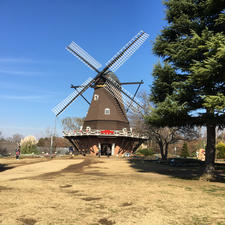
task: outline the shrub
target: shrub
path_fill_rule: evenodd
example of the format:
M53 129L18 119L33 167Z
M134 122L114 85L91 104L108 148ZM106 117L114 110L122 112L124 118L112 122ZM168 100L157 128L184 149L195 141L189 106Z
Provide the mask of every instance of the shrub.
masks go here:
M24 139L22 139L20 143L21 147L21 153L26 154L31 154L33 153L38 154L37 145L36 147L37 142L36 138L33 136L29 136L25 137Z
M222 159L224 159L225 157L225 143L221 142L219 142L216 146L217 154L217 158Z
M139 155L144 155L145 157L150 156L152 156L154 153L152 149L148 149L147 148L143 149L140 149L135 153Z

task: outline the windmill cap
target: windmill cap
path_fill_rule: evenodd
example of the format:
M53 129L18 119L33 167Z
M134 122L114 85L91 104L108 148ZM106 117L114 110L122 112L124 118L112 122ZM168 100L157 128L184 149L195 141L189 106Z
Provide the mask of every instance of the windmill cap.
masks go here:
M107 78L111 78L112 79L118 83L120 83L119 79L117 79L119 78L115 75L116 74L111 71L106 71L105 75Z

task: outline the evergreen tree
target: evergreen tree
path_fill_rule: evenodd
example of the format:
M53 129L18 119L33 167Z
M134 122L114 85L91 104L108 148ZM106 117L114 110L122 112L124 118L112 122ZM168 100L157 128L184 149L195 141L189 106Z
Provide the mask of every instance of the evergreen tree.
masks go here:
M182 147L180 156L184 158L186 158L190 156L189 154L188 147L186 142L185 141Z
M155 109L147 116L147 121L151 124L159 126L206 126L207 130L206 166L206 172L209 173L214 169L215 153L215 131L216 125L223 129L225 122L225 0L169 0L164 2L166 9L166 18L168 22L167 26L163 28L160 35L156 39L153 49L154 53L162 58L163 62L155 65L153 73L154 81L152 86L151 99L155 105Z

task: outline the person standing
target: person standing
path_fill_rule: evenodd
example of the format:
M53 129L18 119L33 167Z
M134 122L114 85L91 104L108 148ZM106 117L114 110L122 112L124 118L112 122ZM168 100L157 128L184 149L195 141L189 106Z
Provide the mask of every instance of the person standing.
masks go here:
M107 152L107 157L110 157L111 153L110 147L108 145L107 149L106 154Z
M99 147L98 153L98 157L102 156L101 155L101 149Z
M73 147L71 145L69 148L69 154L73 154L74 152Z
M16 159L18 160L20 156L20 145L16 150Z

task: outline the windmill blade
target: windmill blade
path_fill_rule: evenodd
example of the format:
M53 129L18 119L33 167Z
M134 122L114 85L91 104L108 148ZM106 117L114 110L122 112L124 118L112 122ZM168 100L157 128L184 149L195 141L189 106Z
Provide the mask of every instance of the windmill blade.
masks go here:
M106 63L106 64L108 68L109 69L114 72L122 65L126 62L128 58L132 56L137 49L142 45L149 36L148 34L143 31L140 31L137 35L128 42L115 56Z
M90 78L88 78L79 88L75 89L75 91L73 92L57 105L52 109L52 112L57 116L63 112L72 102L86 90L87 90L87 89L92 83L94 79Z
M143 85L143 81L141 79L141 82L138 82L139 84L136 90L134 96L133 94L133 98L134 100L136 96L141 85L142 83ZM128 107L126 112L128 112L131 105L132 105L132 101L131 103Z
M127 85L140 84L138 85L145 83L142 81L138 82L121 82L118 84L123 85Z
M83 95L82 93L81 96L89 105L91 104ZM78 87L79 87L81 86L77 86L71 85L71 88L74 88L76 91Z
M138 107L135 107L134 104L132 104L131 100L126 96L122 95L122 92L121 94L120 90L113 86L107 83L106 84L104 87L111 95L117 99L120 103L124 105L127 110L128 107L134 112L140 111L138 109Z
M140 108L144 108L137 98L131 94L125 89L117 83L117 82L110 78L106 78L106 82L105 83L104 88L120 102L126 106L126 108L130 109L134 112L136 112L140 111Z
M134 102L137 106L143 108L142 104L136 97L131 94L124 88L118 83L110 77L108 77L104 76L104 77L106 80L106 82L105 83L112 87L114 87L120 92L121 92L124 97L125 98L130 99L128 100ZM142 83L141 81L140 83Z
M102 66L100 63L91 56L84 50L74 42L71 42L66 48L68 51L74 55L85 64L90 68L95 71L99 73L98 69Z

